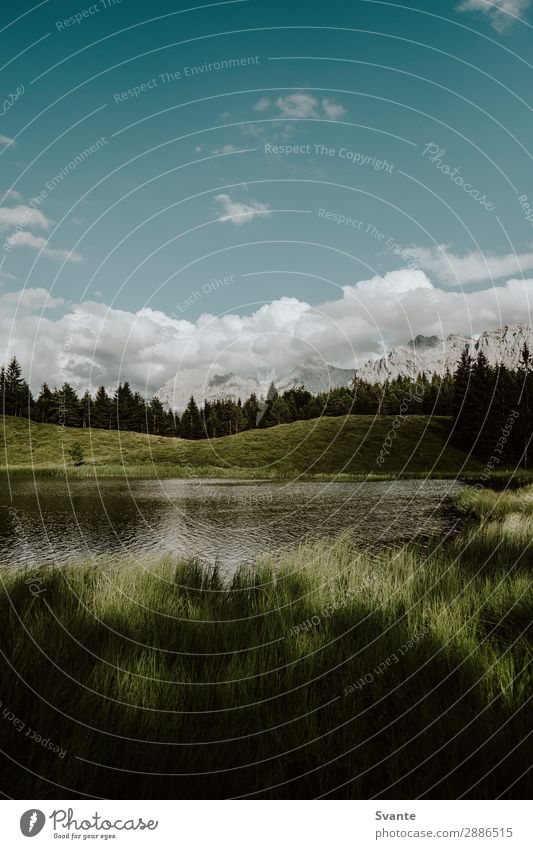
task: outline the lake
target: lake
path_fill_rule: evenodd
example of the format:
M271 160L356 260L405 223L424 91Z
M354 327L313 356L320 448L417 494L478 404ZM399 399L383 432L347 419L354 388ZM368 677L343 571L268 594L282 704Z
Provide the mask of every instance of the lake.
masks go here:
M459 517L452 504L462 484L446 480L336 483L332 482L267 482L212 480L133 480L128 482L109 479L95 481L42 479L14 481L13 502L4 494L0 500L0 561L6 565L35 567L52 561L57 563L106 555L131 555L143 562L166 553L194 555L209 565L218 562L224 571L232 571L240 562L251 562L262 554L297 546L301 541L349 531L360 545L373 548L413 542L423 543L433 536L455 531Z

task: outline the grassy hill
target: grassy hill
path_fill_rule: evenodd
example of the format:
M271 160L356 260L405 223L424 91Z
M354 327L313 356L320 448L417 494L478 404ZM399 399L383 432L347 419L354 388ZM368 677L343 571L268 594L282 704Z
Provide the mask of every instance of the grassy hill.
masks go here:
M302 475L443 475L479 471L483 464L457 447L448 445L452 421L444 417L411 416L402 422L381 465L376 461L391 431L394 417L348 416L297 422L263 430L246 431L230 437L195 441L95 429L72 429L5 416L2 421L3 448L0 469L15 474L62 474L67 466L71 475L88 476L95 470L100 475L170 476L267 477ZM69 449L76 440L83 446L85 464L75 468L68 454Z

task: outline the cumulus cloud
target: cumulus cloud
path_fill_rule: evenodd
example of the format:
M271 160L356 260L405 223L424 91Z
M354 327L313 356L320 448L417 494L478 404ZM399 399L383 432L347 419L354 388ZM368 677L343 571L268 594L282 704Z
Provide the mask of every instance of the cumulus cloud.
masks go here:
M23 200L23 196L17 191L12 189L9 189L6 193L6 197L20 202L21 201Z
M64 306L65 302L63 298L53 298L45 288L27 288L20 291L7 293L1 296L1 301L5 304L15 304L23 310L30 312L37 310L57 308Z
M21 226L34 226L45 230L49 229L51 222L46 217L41 210L22 204L12 207L0 207L0 229L5 230Z
M43 256L60 261L64 260L77 263L82 261L83 257L78 253L69 250L50 248L47 239L37 235L24 228L31 227L47 231L53 222L45 216L38 207L22 204L12 207L0 207L0 233L4 233L4 243L8 249L25 247L40 251Z
M63 260L76 263L82 262L83 258L81 254L69 250L49 248L47 239L41 236L36 236L28 231L23 230L16 233L6 241L13 247L28 247L40 251L42 255L48 258L61 261Z
M227 314L216 316L207 313L192 322L147 307L136 312L115 309L92 300L61 309L60 298L49 301L44 290L26 290L22 298L18 292L0 296L0 339L10 339L9 351L0 348L0 362L16 352L36 389L43 380L56 385L68 379L79 392L102 383L110 388L120 379L128 379L135 385L152 393L182 369L201 369L215 373L233 372L242 376L263 374L272 369L283 375L307 358L319 356L332 365L355 367L381 352L384 345L404 344L419 333L426 335L456 333L471 335L512 323L531 324L530 306L533 302L533 279L510 279L501 285L466 293L436 288L421 269L400 269L336 289L331 299L316 306L294 297L285 297L269 302L247 315ZM40 312L45 305L59 308L59 313Z
M224 214L219 221L230 221L236 225L241 225L252 220L259 215L269 218L269 211L270 207L266 204L258 201L252 200L248 203L238 201L234 199L229 195L224 193L218 195L214 198Z
M327 118L334 121L339 119L346 114L346 109L340 104L329 98L320 99L308 92L302 91L278 97L274 102L264 97L255 103L253 110L260 112L265 112L269 109L275 109L281 118Z
M325 97L322 101L322 107L328 119L335 121L343 117L346 113L346 109L341 105Z
M281 117L292 118L318 117L318 110L319 102L315 97L305 92L291 94L278 98L275 104L281 115Z
M463 0L456 9L460 12L480 12L486 15L494 29L501 32L512 24L516 18L521 18L531 4L532 0L495 0L495 2L488 2L488 0Z
M253 107L254 110L260 112L266 111L270 107L270 102L268 98L262 97Z
M463 286L477 283L491 279L496 280L503 277L520 274L533 270L533 253L511 254L500 256L478 252L474 252L461 256L448 251L446 246L441 245L430 249L422 247L413 247L402 250L403 257L409 257L421 268L431 273L434 278L449 286Z

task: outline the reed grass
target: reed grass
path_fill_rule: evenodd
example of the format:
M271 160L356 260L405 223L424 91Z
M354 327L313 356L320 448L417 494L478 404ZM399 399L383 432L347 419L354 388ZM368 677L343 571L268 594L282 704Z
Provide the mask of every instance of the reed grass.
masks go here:
M379 553L360 552L346 536L305 546L278 559L266 558L225 580L216 568L207 570L193 560L164 559L144 566L125 560L45 567L37 573L1 569L0 624L3 657L2 706L26 724L21 732L5 717L0 724L1 774L14 798L90 796L116 798L406 798L468 798L523 797L527 790L531 637L530 563L516 555L508 516L472 525L450 543L427 550L408 548ZM28 727L61 746L61 757L24 736Z

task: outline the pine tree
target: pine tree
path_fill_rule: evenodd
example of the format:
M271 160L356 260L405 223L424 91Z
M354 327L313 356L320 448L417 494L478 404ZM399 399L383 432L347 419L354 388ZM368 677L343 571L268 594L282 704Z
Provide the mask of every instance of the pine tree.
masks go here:
M288 422L290 417L289 414L289 409L286 402L282 396L278 394L271 403L268 413L268 418L269 426L276 425Z
M443 377L436 380L437 391L435 401L435 414L445 416L452 416L454 397L454 390L455 382L454 377L450 372L448 368Z
M466 345L461 354L455 374L454 385L454 392L452 406L452 414L454 418L456 430L460 433L464 422L468 415L468 410L467 395L470 384L472 367L472 359L470 355L468 346Z
M54 415L54 396L47 383L46 382L42 384L41 390L36 402L34 412L34 417L36 421L44 423L52 422Z
M0 369L0 380L1 402L1 407L2 415L7 414L6 407L6 378L5 367L2 365Z
M135 420L134 397L129 382L125 380L124 384L119 383L114 395L113 402L113 427L119 430L135 430Z
M256 427L256 421L259 409L259 405L256 394L253 392L243 405L243 410L246 420L246 427L249 429Z
M247 421L246 416L243 410L243 406L239 397L237 404L234 407L234 432L239 433L247 429Z
M214 412L212 404L206 400L200 411L200 415L203 427L204 435L210 438L214 437L216 434L216 424L214 416Z
M65 382L61 388L54 391L54 404L55 408L54 415L54 421L58 424L69 427L80 427L81 423L81 407L80 402L76 393L72 386Z
M197 405L193 396L191 396L190 400L181 418L180 430L180 434L183 438L190 439L198 439L202 437L203 433L203 427L201 417Z
M530 445L532 437L533 393L533 365L528 345L524 342L517 377L517 393L518 399L515 405L518 413L518 419L515 423L511 437L511 441L515 460L521 460L522 466L526 469L530 467Z
M130 417L129 418L129 429L139 432L148 432L148 405L140 392L136 391L133 395Z
M15 356L10 361L5 373L4 408L6 415L20 416L25 406L24 391L25 384L22 378L22 370Z
M472 369L471 382L468 392L469 420L463 424L463 432L467 435L468 444L472 446L481 457L488 459L494 439L494 435L496 431L493 407L495 387L495 373L491 368L484 353L479 351Z
M171 410L164 410L163 415L163 420L162 424L161 435L172 437L179 435L179 416Z
M91 406L91 419L90 421L91 427L108 429L111 427L112 407L112 401L106 391L104 386L100 386L97 391Z
M83 428L90 427L91 421L92 402L92 398L90 393L87 389L80 402L81 418L81 425Z
M179 414L175 412L169 410L166 414L167 426L167 430L169 430L171 435L178 437L181 435L181 420Z
M148 422L148 432L155 435L159 435L164 433L166 422L164 409L160 399L154 396L151 400L147 410Z

